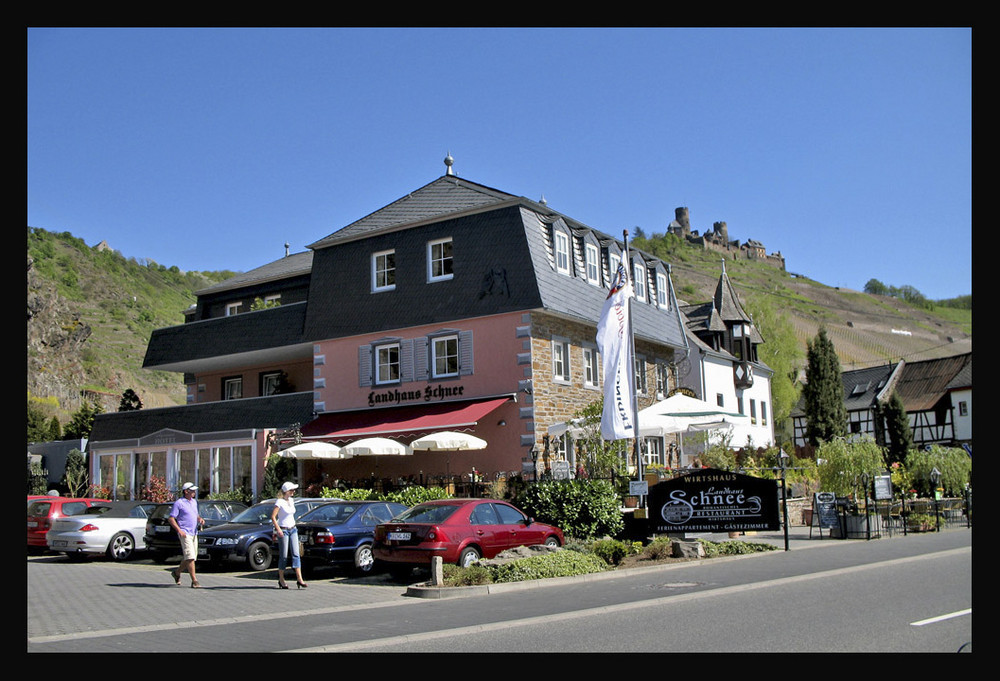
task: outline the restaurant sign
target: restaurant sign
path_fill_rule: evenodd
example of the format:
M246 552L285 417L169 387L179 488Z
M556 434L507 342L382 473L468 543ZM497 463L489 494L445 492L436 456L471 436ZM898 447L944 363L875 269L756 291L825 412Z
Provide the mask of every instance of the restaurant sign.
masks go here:
M778 507L777 482L716 469L702 469L690 474L653 485L649 491L649 513L650 531L659 533L684 532L773 531L781 528Z

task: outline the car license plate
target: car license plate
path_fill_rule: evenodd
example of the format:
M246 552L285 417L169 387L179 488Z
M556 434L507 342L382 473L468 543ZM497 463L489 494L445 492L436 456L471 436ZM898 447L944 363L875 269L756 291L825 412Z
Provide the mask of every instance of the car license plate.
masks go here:
M204 548L200 548L198 552L198 556L203 558L208 556L208 550Z
M411 532L388 532L388 540L393 541L406 541L410 540L411 536Z
M38 525L37 521L27 521L27 527L34 528L38 526Z
M57 540L52 542L52 546L57 547L62 547L67 545L67 541L63 540Z
M155 532L160 533L166 533L170 531L170 527L168 526L155 526L154 528Z

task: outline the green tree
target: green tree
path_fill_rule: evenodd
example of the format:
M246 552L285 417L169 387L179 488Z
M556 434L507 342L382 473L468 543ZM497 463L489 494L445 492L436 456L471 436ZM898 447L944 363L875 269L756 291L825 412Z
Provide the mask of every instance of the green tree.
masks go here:
M889 287L879 280L873 278L868 281L863 289L865 293L876 295L881 295L885 296L890 294Z
M851 442L838 438L820 444L816 451L821 491L834 493L840 496L855 495L858 499L863 493L863 476L867 475L869 480L886 469L885 462L881 447L870 437Z
M88 476L85 458L82 452L78 449L74 449L69 452L67 456L63 482L69 496L74 497L80 497L85 496L88 486Z
M137 393L132 388L128 388L122 394L118 410L120 412L139 410L143 409L143 404Z
M53 416L49 421L48 440L51 441L57 441L62 439L62 431L60 423L57 417Z
M887 457L890 464L905 461L908 452L913 446L913 439L907 414L902 401L898 394L894 391L887 402L876 407L875 412L875 422L879 432L875 435L878 440L883 424L889 440L884 443L887 448Z
M102 408L98 404L84 403L72 416L69 422L64 429L64 439L69 440L76 439L89 438L93 425L94 417L103 412Z
M839 436L845 436L847 416L844 401L840 364L833 345L826 333L825 327L821 327L815 339L807 343L807 355L806 384L802 390L805 401L804 409L807 421L807 436L810 443L816 445Z
M574 420L578 420L582 430L575 440L577 460L582 462L589 477L596 478L607 478L617 475L626 475L629 452L629 440L606 441L601 437L600 426L603 409L603 397L589 404L574 415Z
M947 496L959 496L967 483L971 482L972 464L971 457L961 448L948 448L935 445L928 449L913 449L907 454L905 465L911 481L915 488L925 496L932 496L934 491L930 476L936 467L941 476L939 485Z
M30 399L27 402L27 443L44 442L48 441L49 427L46 420L46 416L39 406Z

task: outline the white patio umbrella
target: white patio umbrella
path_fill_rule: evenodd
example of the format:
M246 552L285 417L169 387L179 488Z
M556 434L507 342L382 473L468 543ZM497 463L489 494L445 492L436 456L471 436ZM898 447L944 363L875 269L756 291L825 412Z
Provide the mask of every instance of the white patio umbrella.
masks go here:
M661 435L692 430L703 430L721 428L730 428L735 424L749 422L748 416L734 412L730 412L704 401L679 393L670 397L640 411L638 415L640 433L644 435Z
M391 456L412 455L412 449L408 446L387 438L373 437L359 440L344 446L341 451L351 456L363 456L367 455L380 456Z
M470 434L448 431L442 431L423 436L411 442L410 446L413 450L436 451L473 450L484 449L487 445L486 441Z
M330 443L322 442L304 442L285 449L278 452L279 456L287 458L304 459L346 459L351 457L351 455L343 452L342 448Z

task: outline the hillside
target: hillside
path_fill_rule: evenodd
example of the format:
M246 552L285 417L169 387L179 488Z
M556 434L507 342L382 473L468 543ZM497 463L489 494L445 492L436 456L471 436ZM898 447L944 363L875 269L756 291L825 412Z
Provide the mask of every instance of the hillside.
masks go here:
M195 302L194 291L232 276L233 272L185 272L149 260L137 261L102 245L91 247L72 235L28 228L27 308L27 394L64 423L85 399L99 398L105 410L116 410L120 394L129 387L136 391L147 408L184 403L185 393L180 375L141 369L144 354L152 329L183 323L183 311ZM727 261L727 272L744 300L760 296L786 314L802 350L823 323L834 343L844 370L904 359L914 361L971 351L971 311L940 307L919 309L893 298L828 287L804 277L792 275L765 264L748 261ZM720 273L720 255L701 250L667 237L634 240L633 245L670 262L678 297L693 304L711 299Z

